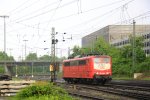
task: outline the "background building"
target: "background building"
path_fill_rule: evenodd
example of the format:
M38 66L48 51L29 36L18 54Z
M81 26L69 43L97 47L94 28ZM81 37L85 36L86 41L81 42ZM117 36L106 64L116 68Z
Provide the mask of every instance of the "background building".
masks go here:
M109 43L114 46L119 47L129 43L129 35L130 37L133 33L133 25L109 25L105 27L86 36L82 38L82 47L87 47L92 45L97 38L101 36L102 37ZM144 47L145 45L144 49L146 54L150 54L150 25L135 25L135 32L136 36L140 36L140 35L144 37L145 41L144 39Z

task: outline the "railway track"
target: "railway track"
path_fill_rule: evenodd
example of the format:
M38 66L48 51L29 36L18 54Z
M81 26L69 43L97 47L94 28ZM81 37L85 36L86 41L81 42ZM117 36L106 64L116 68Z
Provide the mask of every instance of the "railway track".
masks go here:
M150 92L150 87L146 87L138 86L133 86L123 85L119 85L109 84L104 85L107 87L111 87L115 89L115 88L119 88L132 90L136 90L141 91Z
M115 86L115 88L113 87L107 87L93 86L79 86L79 88L92 90L104 92L113 94L122 96L129 97L136 99L149 100L150 98L150 92L141 91L134 89L137 87L131 88L127 87L126 89L125 86L121 86L123 87L119 86L120 87Z
M133 86L137 86L146 87L150 87L150 81L146 80L145 81L143 80L113 80L108 84L116 85L120 85Z
M109 84L105 86L88 85L78 84L64 84L65 88L67 88L67 89L69 93L69 94L78 96L86 98L84 97L88 96L86 97L89 98L93 100L100 100L109 99L104 97L106 97L111 94L112 96L113 97L114 94L116 97L116 95L120 97L120 99L125 97L126 99L126 97L132 100L132 99L149 100L150 100L150 88L146 87L133 86L119 85ZM114 98L110 98L108 98L112 100ZM103 96L104 95L106 96Z

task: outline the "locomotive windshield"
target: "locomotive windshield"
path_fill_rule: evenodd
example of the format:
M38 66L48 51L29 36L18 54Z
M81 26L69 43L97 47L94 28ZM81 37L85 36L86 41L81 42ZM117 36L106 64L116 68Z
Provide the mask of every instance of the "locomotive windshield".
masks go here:
M110 69L110 58L94 58L94 69L101 70L105 70Z
M110 58L94 58L94 63L109 63L110 62Z

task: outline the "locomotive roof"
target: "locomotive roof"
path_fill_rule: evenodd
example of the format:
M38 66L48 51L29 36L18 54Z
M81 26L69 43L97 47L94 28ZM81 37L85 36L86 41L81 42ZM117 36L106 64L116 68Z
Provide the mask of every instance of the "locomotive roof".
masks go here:
M88 56L75 58L64 60L63 62L71 61L76 60L81 60L93 58L98 57L111 57L107 55L97 55L95 56Z

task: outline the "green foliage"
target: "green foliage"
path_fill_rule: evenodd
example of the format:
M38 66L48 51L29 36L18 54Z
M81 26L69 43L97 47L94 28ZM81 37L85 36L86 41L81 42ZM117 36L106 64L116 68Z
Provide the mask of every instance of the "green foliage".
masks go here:
M72 48L73 52L72 55L69 56L74 57L80 55L81 55L81 50L79 46L74 46L73 50Z
M91 53L91 49L89 48L81 48L81 54L83 55L90 54Z
M70 97L67 96L69 95L57 96L51 96L47 95L43 95L39 97L33 96L34 97L30 97L24 100L76 100Z
M101 37L97 39L99 40L96 41L94 48L95 46L94 51L95 52L96 52L103 55L108 55L109 53L110 48L111 46Z
M4 67L2 66L0 66L0 73L4 73L5 71Z
M52 84L53 83L42 82L38 82L34 84L31 86L27 87L22 90L16 95L15 100L17 99L18 100L22 99L27 100L34 100L32 99L39 100L74 100L69 96L68 96L67 92L63 89Z
M65 57L62 57L58 59L60 60L58 61L62 61L68 58Z
M39 60L45 61L43 60L48 61L51 59L51 56L47 55L44 55L40 57L39 56Z
M10 61L14 61L14 58L12 56L8 56L6 53L2 52L0 52L0 61L5 61L3 60Z
M135 69L136 72L147 72L145 73L149 72L150 74L150 57L147 57L145 60L145 61L138 63L138 64Z
M55 59L55 61L61 61L66 58L63 57L61 58L56 57L54 58L48 55L44 55L40 57L39 56L38 60L43 61L52 61L50 60Z
M37 60L38 58L36 53L31 53L28 55L27 56L25 60L28 61Z

